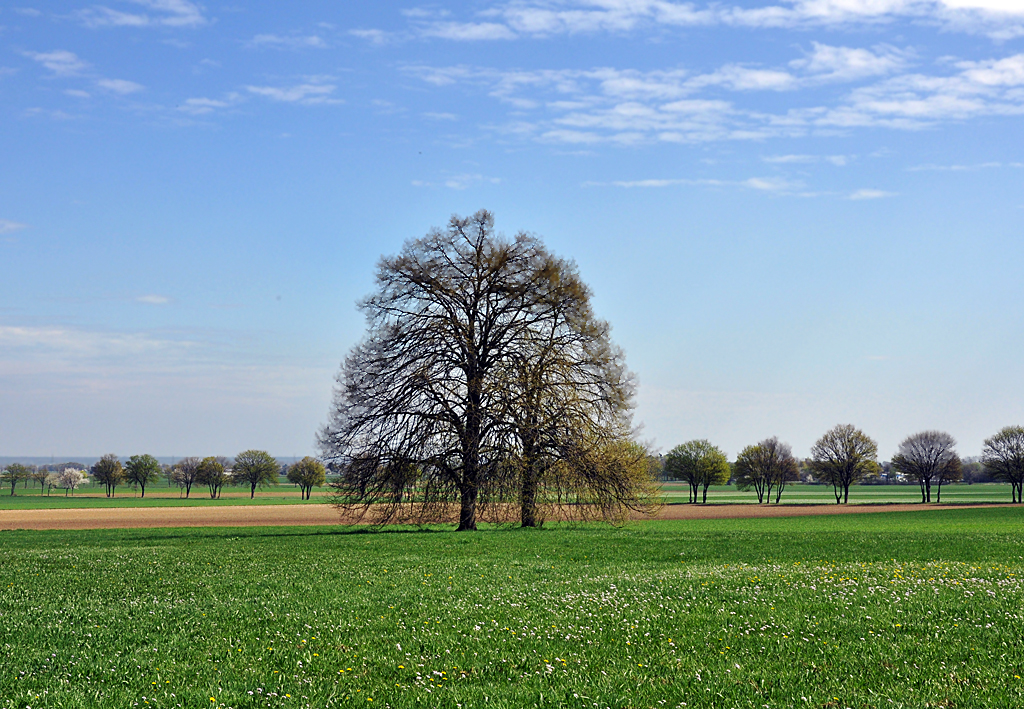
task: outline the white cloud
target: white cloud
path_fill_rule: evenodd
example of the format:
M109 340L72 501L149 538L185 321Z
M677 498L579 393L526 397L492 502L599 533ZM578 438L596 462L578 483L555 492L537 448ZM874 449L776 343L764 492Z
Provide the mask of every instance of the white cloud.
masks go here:
M137 297L135 300L140 303L152 305L164 305L170 303L171 299L166 296L154 294L150 294Z
M154 26L173 27L196 27L206 24L207 20L199 6L187 0L127 0L140 9L130 12L101 5L95 6L77 13L83 23L90 27L150 27ZM122 1L121 6L128 7Z
M248 42L249 46L257 48L269 48L294 50L327 48L327 44L321 37L314 35L309 36L289 35L259 34Z
M65 77L78 75L89 68L89 64L78 57L75 53L65 50L56 50L49 52L24 52L26 56L39 63L57 76Z
M442 67L411 66L405 70L438 88L459 84L476 87L513 108L505 125L491 123L489 128L522 138L575 145L604 143L624 145L657 142L690 143L731 140L761 140L851 131L868 126L913 131L943 122L968 120L983 116L1014 116L1024 114L1024 54L979 61L940 61L933 73L900 73L910 55L884 46L865 51L816 44L810 55L791 63L797 72L732 64L699 75L682 68L644 72L603 67L587 70L504 71L464 66ZM747 94L766 90L789 93L791 107L769 112ZM856 86L842 94L817 92L810 99L807 90L835 80L858 81ZM840 166L847 164L848 156L832 155L814 159ZM797 161L796 156L779 156L765 161Z
M814 75L819 79L849 81L874 76L890 74L902 69L907 63L909 58L908 53L888 46L877 47L874 51L861 48L838 47L812 42L813 49L806 57L790 62L790 66Z
M1003 167L1003 164L999 162L988 162L979 164L967 165L954 164L952 165L941 165L929 164L914 166L906 169L911 172L928 171L949 171L953 172L970 171ZM1016 164L1010 164L1013 168Z
M421 9L402 12L409 20L413 34L457 40L504 40L516 37L537 37L604 32L623 33L663 28L720 25L756 28L804 28L891 23L901 20L942 25L951 30L989 34L996 39L1007 39L1024 34L1024 9L1019 0L779 0L756 7L706 0L702 2L666 0L507 0L483 9L472 18L453 19L450 12Z
M202 97L188 98L179 106L177 110L195 115L202 115L207 114L219 109L228 108L239 100L239 95L238 94L229 94L225 99L213 99Z
M486 22L482 23L466 23L445 22L441 23L433 23L422 29L422 36L461 41L500 40L508 40L513 39L517 36L510 28L503 24Z
M119 79L101 79L96 81L96 84L102 88L121 95L126 95L140 91L145 88L141 85L131 81Z
M16 222L9 220L0 219L0 234L7 234L19 231L27 228L27 224Z
M500 184L502 179L488 176L477 173L463 173L443 178L440 182L436 182L416 180L412 181L412 185L418 187L436 187L441 186L457 190L464 190L475 184L481 183L490 184Z
M87 99L92 97L87 91L77 89L66 89L63 94L77 98Z
M396 38L394 34L377 29L351 29L349 34L371 42L377 45L384 45Z
M452 113L440 112L428 112L421 114L426 118L439 121L455 121L459 120L458 115Z
M771 164L810 164L822 162L827 162L833 165L841 167L847 165L850 157L842 155L829 155L825 156L798 154L791 154L788 155L763 156L761 161Z
M342 103L339 99L330 98L336 89L336 85L324 83L304 83L286 87L262 86L247 86L246 88L250 93L268 98L275 101L306 105L331 104Z
M897 193L874 189L865 188L857 190L849 195L848 199L857 201L879 199L897 196Z

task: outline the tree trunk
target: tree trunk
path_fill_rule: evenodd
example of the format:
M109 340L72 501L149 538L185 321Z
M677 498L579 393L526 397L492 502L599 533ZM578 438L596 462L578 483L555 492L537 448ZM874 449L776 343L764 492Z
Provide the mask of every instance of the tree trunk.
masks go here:
M145 494L145 485L140 485L141 489L141 498L144 498Z
M706 504L708 487L706 484L703 489L703 504Z
M849 485L848 483L844 485L843 505L844 504L848 504Z
M931 501L931 484L930 479L928 479L925 486L926 492L926 500L929 504Z
M256 484L252 482L251 487L251 491L250 500L254 499L255 490L256 488Z
M460 517L457 531L475 531L477 527L476 524L476 506L478 490L475 485L470 486L466 485L461 492L460 507Z

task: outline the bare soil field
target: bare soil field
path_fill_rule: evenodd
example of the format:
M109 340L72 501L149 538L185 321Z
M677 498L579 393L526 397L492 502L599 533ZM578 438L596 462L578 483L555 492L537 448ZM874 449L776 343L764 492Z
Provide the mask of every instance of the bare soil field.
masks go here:
M0 529L63 530L168 527L281 526L352 524L354 519L345 519L333 506L325 504L305 505L135 508L84 509L0 510ZM928 509L960 509L982 507L1012 507L1008 504L988 505L890 504L886 505L794 505L766 506L751 504L695 505L676 504L663 506L656 518L666 520L762 518L882 512L901 512Z

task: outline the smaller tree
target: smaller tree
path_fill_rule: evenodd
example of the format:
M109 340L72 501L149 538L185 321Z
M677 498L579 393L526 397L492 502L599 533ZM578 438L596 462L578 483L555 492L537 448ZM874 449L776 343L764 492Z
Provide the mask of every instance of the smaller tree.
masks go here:
M236 456L232 474L232 479L235 484L246 484L250 486L250 499L253 499L257 487L262 488L268 485L274 485L278 484L279 463L265 451L253 450L247 450Z
M33 480L33 482L39 482L41 493L45 487L45 482L48 475L49 471L44 465L37 468L34 468L29 477Z
M727 483L731 473L726 454L706 440L693 440L676 447L666 455L663 467L664 473L674 479L686 481L689 487L689 502L697 503L699 491L703 491L702 503L706 503L707 491L710 486Z
M1018 426L1009 426L1004 428L992 437L985 440L982 452L982 460L987 471L995 478L1011 484L1012 488L1012 501L1018 504L1022 502L1022 493L1024 493L1024 427Z
M0 474L0 481L4 484L11 484L11 496L15 496L15 490L17 483L23 480L28 480L32 472L31 468L19 463L12 463L5 468Z
M940 494L942 481L960 473L960 460L955 450L956 440L948 433L932 430L918 433L908 437L900 445L897 453L891 461L894 469L919 483L922 496L922 503L931 502L931 487L933 483L938 484Z
M116 455L112 454L106 454L97 463L92 466L92 473L96 481L104 485L107 497L112 497L115 493L116 487L124 482L125 478L124 470L121 463Z
M45 479L45 484L47 495L48 497L52 489L60 487L60 473L56 472L48 472Z
M175 465L172 480L184 491L186 500L189 496L191 488L197 481L198 473L201 459L194 457L185 457Z
M69 492L73 495L75 489L81 486L87 479L86 473L74 468L65 468L62 472L57 474L57 487L65 489L65 497Z
M776 505L780 502L781 494L789 482L798 480L798 465L789 445L781 442L775 437L764 440L755 445L744 448L737 457L734 467L734 474L738 490L754 489L760 503L771 503L772 488L776 490Z
M300 496L304 499L310 499L312 487L325 485L326 479L326 470L322 462L308 456L288 468L287 477L288 481L300 486Z
M141 495L144 499L146 484L157 482L160 478L162 469L158 461L150 454L131 456L125 464L125 478L128 484L141 488Z
M226 458L218 456L211 456L203 459L199 464L196 479L196 483L207 485L212 500L220 497L223 486L230 482L230 477L227 472L229 462Z
M833 486L836 503L848 503L849 488L852 484L877 472L877 443L851 424L836 426L824 434L811 449L812 458L809 465L816 478Z

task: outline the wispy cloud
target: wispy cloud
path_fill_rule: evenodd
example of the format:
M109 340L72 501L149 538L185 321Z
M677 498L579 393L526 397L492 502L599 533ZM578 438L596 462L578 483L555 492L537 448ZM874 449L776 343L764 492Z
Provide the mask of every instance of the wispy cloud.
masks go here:
M61 77L78 76L91 66L72 52L65 50L55 50L48 52L24 52L24 55L34 60L50 71L56 76Z
M880 199L898 196L898 193L874 189L865 188L857 190L850 194L848 199L856 201Z
M998 168L1004 167L1004 164L1000 162L987 162L969 165L955 164L945 165L927 164L914 166L907 168L907 171L913 172L932 171L942 171L959 172ZM1007 166L1016 168L1017 164L1012 163Z
M140 84L131 81L119 79L100 79L95 83L101 88L120 95L127 95L141 91L145 88Z
M901 20L941 25L948 30L987 34L1000 41L1024 35L1024 7L1016 0L785 0L756 7L718 2L694 2L685 0L512 0L490 4L470 17L454 18L450 12L425 9L404 12L412 35L461 41L484 41L551 37L561 35L655 31L667 28L719 25L756 29L832 27L883 24ZM374 30L359 30L366 39L377 41Z
M824 162L840 167L847 165L850 160L850 156L840 155L824 155L789 154L785 155L762 156L762 161L771 164L812 164Z
M212 113L216 111L230 108L242 102L244 98L239 92L230 92L217 99L205 97L191 97L186 99L176 107L182 112L197 116Z
M287 86L247 86L246 90L252 94L270 99L274 101L306 105L339 104L342 100L331 97L337 88L335 84L316 82L310 82Z
M413 180L412 185L418 187L444 187L456 190L464 190L476 184L501 184L501 178L492 177L477 173L462 173L443 178L439 181L429 181Z
M725 187L740 188L783 195L802 196L818 196L823 193L808 192L802 182L779 177L752 177L745 179L682 178L629 180L605 182L592 181L583 183L583 187L615 187L629 189L656 189L680 186L716 187Z
M292 50L315 49L324 49L328 47L327 42L319 36L315 35L304 36L300 35L259 34L247 43L249 47Z
M695 143L730 140L759 140L871 128L918 130L946 121L960 121L983 116L1024 115L1024 54L982 61L940 62L933 73L902 73L912 58L909 53L878 46L868 51L816 44L808 54L783 68L729 65L704 73L680 69L644 71L606 67L583 70L499 70L461 65L446 67L409 66L405 70L436 87L460 85L476 87L513 109L507 125L494 128L515 136L556 143L587 145L602 143L625 145L655 142ZM776 113L763 111L763 103L747 98L752 92L785 92L797 98L788 100L792 107ZM828 82L850 82L856 84L844 93L831 92L823 106L820 91L808 101L806 90ZM842 155L821 158L839 166L846 162Z
M13 233L28 228L27 224L17 222L9 220L0 219L0 235Z
M208 21L199 5L187 0L129 0L118 4L121 9L111 7L104 5L97 5L79 12L78 17L87 27L172 27L185 28L202 26Z
M151 305L163 305L171 303L171 298L162 295L154 294L149 294L147 295L143 295L135 298L136 302Z

